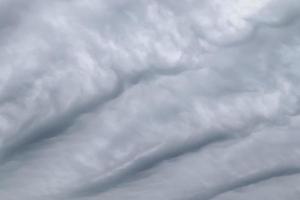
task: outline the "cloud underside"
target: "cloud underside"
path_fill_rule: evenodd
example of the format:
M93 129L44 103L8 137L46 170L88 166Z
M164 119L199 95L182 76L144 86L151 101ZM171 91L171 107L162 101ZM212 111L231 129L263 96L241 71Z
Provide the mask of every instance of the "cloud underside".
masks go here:
M0 0L0 199L11 200L165 200L229 200L276 199L298 200L300 196L300 117L299 91L300 79L300 3L296 0L179 0L54 0L50 1Z

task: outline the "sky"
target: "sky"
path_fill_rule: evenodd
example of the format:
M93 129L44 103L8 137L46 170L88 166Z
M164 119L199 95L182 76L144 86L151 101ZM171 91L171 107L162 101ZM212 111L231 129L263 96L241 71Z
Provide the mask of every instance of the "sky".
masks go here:
M7 200L209 200L249 200L258 199L287 200L299 200L300 192L300 1L294 0L70 0L0 0L0 199Z

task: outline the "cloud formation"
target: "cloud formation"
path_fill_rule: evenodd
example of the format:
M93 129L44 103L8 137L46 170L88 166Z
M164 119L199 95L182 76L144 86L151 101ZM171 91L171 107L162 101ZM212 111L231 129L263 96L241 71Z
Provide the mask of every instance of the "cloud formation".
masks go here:
M50 1L0 0L0 199L11 200L103 200L196 200L279 199L298 200L300 195L300 137L298 133L300 126L300 108L299 99L300 71L298 66L300 62L300 3L296 0L184 0L180 1L162 0L56 0Z

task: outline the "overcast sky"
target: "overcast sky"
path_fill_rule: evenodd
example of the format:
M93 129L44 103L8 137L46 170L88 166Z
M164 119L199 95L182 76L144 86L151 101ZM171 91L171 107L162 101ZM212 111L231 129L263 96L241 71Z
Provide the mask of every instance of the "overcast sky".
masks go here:
M300 0L0 0L0 200L263 200L300 200Z

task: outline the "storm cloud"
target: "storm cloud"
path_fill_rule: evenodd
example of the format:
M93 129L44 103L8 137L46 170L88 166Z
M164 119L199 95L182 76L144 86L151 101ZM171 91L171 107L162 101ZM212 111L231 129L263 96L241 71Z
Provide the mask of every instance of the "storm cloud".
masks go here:
M258 199L299 200L300 196L300 27L300 2L296 0L71 0L0 0L0 199L7 200L210 200L249 200Z

